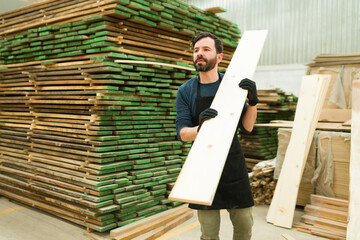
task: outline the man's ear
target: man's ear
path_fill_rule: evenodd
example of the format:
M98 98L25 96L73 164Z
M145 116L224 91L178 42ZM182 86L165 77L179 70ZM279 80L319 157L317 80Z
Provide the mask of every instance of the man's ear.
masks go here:
M218 64L222 61L223 55L223 53L219 53L221 54L217 54L217 64Z

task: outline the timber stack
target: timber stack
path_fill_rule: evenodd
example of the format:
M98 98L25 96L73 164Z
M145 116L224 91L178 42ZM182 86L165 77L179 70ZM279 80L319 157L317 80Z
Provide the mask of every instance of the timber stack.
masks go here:
M189 40L196 31L211 31L224 40L224 59L220 67L225 70L237 45L240 33L236 25L211 13L178 1L132 0L67 0L63 1L49 0L0 15L0 38L0 194L56 215L99 232L122 226L181 204L166 199L179 172L191 145L177 142L175 127L175 100L178 87L195 74L192 64L192 53Z
M300 231L313 234L314 235L325 237L329 239L344 240L346 239L346 234L348 218L348 206L349 202L346 200L335 198L326 197L318 195L311 195L311 199L310 204L307 204L304 209L305 213L301 218L301 223L294 224L298 231Z
M258 94L259 102L257 106L258 108L258 115L255 126L251 134L241 134L240 141L245 156L248 169L252 169L257 163L267 160L275 158L277 153L278 144L277 129L270 127L265 127L257 126L258 124L267 123L275 119L278 120L293 120L295 114L297 99L293 94L287 93L279 89L258 89Z

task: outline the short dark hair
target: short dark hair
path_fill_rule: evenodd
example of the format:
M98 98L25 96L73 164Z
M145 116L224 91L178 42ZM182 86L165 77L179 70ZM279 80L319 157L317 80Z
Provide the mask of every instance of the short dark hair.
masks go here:
M218 54L223 52L223 45L221 40L219 39L213 34L209 32L198 32L192 39L191 41L193 49L196 43L196 42L203 38L208 37L212 38L215 42L215 45L216 51Z

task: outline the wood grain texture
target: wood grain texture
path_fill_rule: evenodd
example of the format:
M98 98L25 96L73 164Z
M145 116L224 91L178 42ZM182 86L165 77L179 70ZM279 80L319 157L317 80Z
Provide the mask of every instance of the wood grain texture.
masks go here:
M350 240L360 239L360 233L359 229L360 221L360 215L359 211L360 203L360 190L359 186L360 182L360 177L359 173L360 169L360 81L354 81L352 91L352 114L351 137L351 142L350 165L350 191L349 214L349 219L347 231L347 239Z
M312 75L303 77L296 113L295 116L293 129L289 144L286 152L284 161L275 192L275 194L267 215L267 221L276 225L284 227L291 228L293 219L297 196L301 179L315 129L325 97L330 79L328 75Z

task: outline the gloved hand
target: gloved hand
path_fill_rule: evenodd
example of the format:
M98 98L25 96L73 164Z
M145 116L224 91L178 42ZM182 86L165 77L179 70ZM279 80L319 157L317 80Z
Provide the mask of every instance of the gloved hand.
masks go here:
M199 118L199 126L197 130L198 132L203 122L206 120L216 117L218 114L217 110L210 108L208 108L206 109L200 113Z
M239 87L244 89L248 90L248 94L247 97L249 101L249 105L251 106L255 106L259 101L258 96L257 98L257 93L256 86L255 82L247 78L244 79L240 81L242 82L239 83Z

